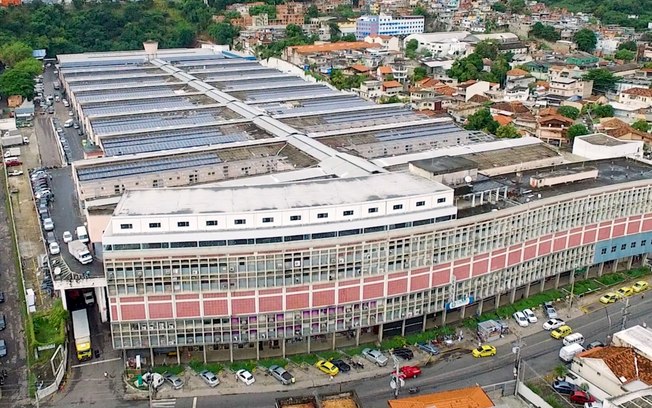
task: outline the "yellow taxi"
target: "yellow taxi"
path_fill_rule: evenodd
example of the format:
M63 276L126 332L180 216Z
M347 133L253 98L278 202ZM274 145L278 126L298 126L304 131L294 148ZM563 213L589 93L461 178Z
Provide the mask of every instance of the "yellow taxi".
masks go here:
M319 360L315 365L318 369L326 374L333 376L337 375L339 373L339 369L334 364L329 361L323 360Z
M616 293L610 292L601 297L599 300L601 303L606 304L613 303L617 301L620 298Z
M567 336L572 333L572 329L568 325L564 325L552 331L551 332L551 337L555 339L561 339Z
M482 357L488 357L496 355L497 351L495 347L490 345L482 345L472 350L472 353L473 357L477 358Z
M631 287L623 287L619 289L618 289L616 293L618 296L623 297L628 297L634 294L634 289Z
M637 281L632 287L633 291L637 293L641 292L647 289L648 287L648 283L645 281Z

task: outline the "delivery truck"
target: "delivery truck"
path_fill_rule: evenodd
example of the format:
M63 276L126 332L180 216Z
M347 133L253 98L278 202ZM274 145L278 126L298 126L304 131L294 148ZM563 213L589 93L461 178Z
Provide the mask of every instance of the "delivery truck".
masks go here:
M93 258L85 243L80 240L73 240L68 243L68 247L69 253L79 261L83 265L91 263L93 260Z
M570 345L562 347L559 352L559 358L565 362L571 362L576 355L584 351L583 345L576 343Z
M72 320L74 337L77 356L79 361L83 361L91 359L92 355L90 331L88 320L87 309L72 311Z

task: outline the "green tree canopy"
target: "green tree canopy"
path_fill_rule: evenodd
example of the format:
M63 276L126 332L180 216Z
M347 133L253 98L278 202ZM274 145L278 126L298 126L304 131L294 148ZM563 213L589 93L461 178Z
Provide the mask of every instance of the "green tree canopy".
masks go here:
M512 14L523 14L526 12L527 8L525 1L526 0L509 0L507 4L507 6L509 10Z
M312 4L307 8L306 15L309 18L315 18L319 17L319 11L316 5Z
M419 66L420 67L415 67L413 71L413 81L419 81L427 77L427 70L425 67Z
M405 53L407 57L411 59L415 59L417 55L417 50L419 46L418 40L414 39L410 39L405 46Z
M485 40L477 43L474 49L474 53L478 55L481 58L487 58L493 60L497 57L499 51L498 49L498 45L495 41L489 40Z
M471 115L467 118L467 122L464 128L468 130L481 130L490 133L494 134L499 127L499 123L494 120L488 108L484 108Z
M574 107L570 106L560 106L557 110L558 113L563 116L571 119L575 120L579 117L580 113L580 110Z
M598 118L613 117L614 115L614 110L612 106L607 104L603 104L605 105L595 105L591 111L592 116Z
M594 31L584 28L575 33L572 40L576 43L579 50L590 53L594 51L597 43L597 37Z
M26 44L19 41L15 41L0 47L0 62L9 67L13 66L18 62L32 57L32 48Z
M473 79L478 79L483 71L483 61L477 54L473 53L466 57L455 60L451 67L447 72L447 75L452 78L456 78L460 82L464 82Z
M636 57L636 52L628 50L629 49L620 49L614 54L614 58L619 60L623 60L627 62L634 60Z
M289 38L303 37L304 35L303 29L299 26L295 24L288 24L285 29L286 37Z
M500 13L504 13L507 11L507 7L504 3L500 2L495 2L497 3L492 4L491 8L495 11Z
M341 90L346 90L358 88L360 87L361 83L368 79L366 75L344 75L341 70L337 69L333 69L330 76L330 81L332 85Z
M648 122L642 119L635 121L631 126L635 129L643 132L647 132L650 130L650 126Z
M522 137L522 136L515 127L514 125L510 124L502 126L500 126L496 131L496 137L504 139L511 139L518 138Z
M218 22L210 25L207 30L209 35L217 44L224 45L231 45L235 37L237 37L239 30L235 25L234 27L231 23L225 22Z
M593 91L599 93L603 94L613 89L618 79L608 69L602 68L594 69L587 72L583 77L584 80L593 80Z
M387 97L381 98L379 102L381 104L401 103L402 101L399 96L393 95L389 97Z
M423 6L419 5L417 5L417 6L413 8L412 13L414 15L418 15L426 17L430 16L429 15L428 11Z
M625 41L619 44L618 49L619 50L624 50L637 51L637 45L635 41L631 40L629 41Z
M347 33L341 37L341 40L347 42L353 42L357 40L354 33Z
M584 124L577 124L570 126L567 131L567 137L571 142L573 141L575 137L589 134L589 131Z
M532 27L532 28L528 34L532 37L538 38L553 42L559 40L561 37L560 33L557 32L553 26L549 25L545 25L540 22L536 22Z
M16 95L20 95L25 98L32 99L34 95L34 90L35 82L34 77L29 71L12 68L4 71L0 77L0 93L6 97Z

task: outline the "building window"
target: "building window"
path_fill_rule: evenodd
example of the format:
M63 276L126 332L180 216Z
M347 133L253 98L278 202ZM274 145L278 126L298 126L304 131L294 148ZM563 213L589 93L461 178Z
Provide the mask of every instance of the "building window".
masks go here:
M352 210L347 210L343 212L343 216L352 216L354 213L354 211Z
M244 219L236 219L235 221L234 219L234 224L237 225L242 225L246 224L246 220Z
M372 208L370 208L368 209L368 213L376 213L378 212L378 208L376 207Z
M323 219L328 218L328 213L318 213L317 216L318 219Z
M216 220L209 220L205 222L206 226L216 226L218 225L218 221Z
M646 240L642 240L640 245L643 246L647 245L646 244Z
M295 216L290 216L290 221L297 221L301 220L301 216L299 215L293 215Z
M399 210L403 208L403 205L401 204L395 204L397 205L393 205L393 210Z
M636 244L637 244L636 242L632 242L630 245L630 248L636 248Z
M265 223L270 223L274 222L274 218L272 217L266 217L262 219L262 222Z
M187 227L189 226L189 222L187 221L180 221L182 222L177 222L177 226L180 227Z
M159 222L155 222L157 223L149 223L149 228L159 228L161 227L161 223Z
M446 198L438 198L437 201L437 203L444 203L446 202Z
M612 253L616 252L616 248L617 250L616 246L612 246L611 249L611 253Z
M417 207L425 206L425 201L418 201L416 204Z
M125 230L129 229L133 229L133 224L120 224L120 229Z
M606 248L602 248L601 250L601 254L604 255L607 253L607 249Z
M626 248L626 244L622 244L621 246L621 250L625 250Z

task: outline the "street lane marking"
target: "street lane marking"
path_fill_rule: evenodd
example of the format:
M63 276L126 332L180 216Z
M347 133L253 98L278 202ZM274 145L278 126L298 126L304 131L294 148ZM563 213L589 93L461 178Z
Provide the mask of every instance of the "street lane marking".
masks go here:
M92 362L74 365L71 366L71 368L77 368L81 367L88 366L105 363L107 362L111 362L115 361L122 360L121 356L116 358L108 359L104 360L92 361Z
M176 406L176 399L164 399L160 400L153 400L151 403L151 407L159 407L163 408L167 407L171 408Z
M194 397L193 399L193 403L192 408L196 408L197 404L197 397Z

